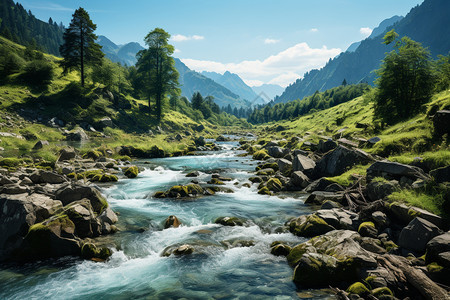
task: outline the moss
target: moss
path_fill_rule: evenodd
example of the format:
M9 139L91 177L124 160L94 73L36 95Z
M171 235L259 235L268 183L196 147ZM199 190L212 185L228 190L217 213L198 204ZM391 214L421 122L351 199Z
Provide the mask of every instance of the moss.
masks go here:
M262 187L260 190L259 188L258 194L263 195L272 195L272 194L269 189L266 186Z
M280 180L277 178L270 178L267 183L267 187L270 191L274 191L276 192L281 190L282 189L282 185Z
M104 247L100 249L97 248L95 244L90 243L86 243L82 246L81 251L81 256L86 259L89 259L99 261L99 260L103 261L109 258L112 254L111 250L108 248Z
M261 176L269 176L274 174L276 172L273 169L269 168L267 169L260 169L256 174L256 175Z
M116 182L118 181L118 177L116 175L110 174L105 174L103 175L102 175L99 181L102 182Z
M96 160L100 157L103 156L102 152L95 150L91 150L89 151L83 155L83 158L89 158L95 160Z
M427 268L428 272L433 273L442 271L445 268L441 266L438 263L434 262L432 263L427 265Z
M327 232L333 229L327 222L318 216L314 214L307 216L306 221L301 224L297 227L293 228L293 233L300 236L311 237L319 235Z
M220 185L224 185L226 184L217 178L211 178L211 180L207 183L212 184Z
M398 248L398 244L397 246L393 241L385 241L387 242L383 242L383 245L386 250L389 251L393 249L394 249Z
M357 282L353 284L347 289L348 294L349 293L352 294L363 295L370 294L370 292L368 288L362 283L361 282Z
M370 292L376 297L378 297L384 295L388 295L393 296L393 294L391 290L387 287L380 287L375 289L374 289Z
M269 168L275 170L273 171L278 171L279 169L279 167L277 163L268 163L264 164L261 168L262 169L267 169Z
M204 192L204 190L200 185L196 184L189 184L186 186L189 194L196 195L202 195Z
M358 232L360 232L363 227L365 227L369 226L373 228L376 228L373 222L364 222L362 223L361 223L358 229Z
M297 265L301 258L307 251L307 249L306 244L299 244L291 249L290 253L287 255L287 259L290 266L293 267Z
M166 196L166 194L162 191L157 191L153 196L153 197L158 198L165 198Z
M181 197L185 197L188 196L189 192L187 187L186 186L179 185L171 187L168 193L170 195L175 195L173 196L180 195Z
M126 168L124 172L124 175L129 178L133 178L137 177L137 176L139 172L139 170L137 166L131 166L127 168Z
M22 164L23 162L23 160L18 158L10 157L8 158L4 158L0 159L0 165L1 167L12 168L16 167Z
M253 155L253 159L258 160L265 160L269 158L270 158L270 157L265 149L257 151Z

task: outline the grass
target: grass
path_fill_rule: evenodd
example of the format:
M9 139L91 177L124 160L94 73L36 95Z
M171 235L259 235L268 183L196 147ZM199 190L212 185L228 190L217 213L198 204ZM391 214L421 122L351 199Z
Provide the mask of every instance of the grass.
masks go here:
M429 151L419 154L408 152L400 154L402 155L389 156L389 160L405 164L410 164L414 162L414 160L418 160L426 165L430 166L431 169L433 169L450 165L450 149L445 149L443 150Z
M388 196L389 201L394 202L401 202L424 209L438 215L444 215L444 201L442 195L440 194L431 195L423 191L416 191L407 189L403 189L395 192Z
M354 166L350 169L344 173L338 176L331 177L325 178L327 179L334 182L339 184L345 187L347 187L353 184L355 180L355 175L358 176L364 176L366 175L366 171L370 164L366 164L368 165L358 165Z

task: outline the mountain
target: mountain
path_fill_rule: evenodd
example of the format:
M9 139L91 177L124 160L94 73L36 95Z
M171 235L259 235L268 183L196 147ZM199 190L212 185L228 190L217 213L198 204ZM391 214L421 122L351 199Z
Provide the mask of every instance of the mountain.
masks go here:
M38 19L28 10L28 13L20 3L16 3L12 0L0 0L0 35L19 44L27 46L30 45L44 52L59 56L59 47L63 42L63 36L64 28L61 22L59 25L50 18L48 22L45 22Z
M231 91L235 93L242 99L244 99L252 103L256 102L257 104L261 103L262 99L258 99L258 96L253 89L246 84L237 74L229 73L231 72L227 71L222 75L215 72L202 72L202 76L203 75L210 78Z
M226 107L229 103L232 108L237 107L248 107L249 103L243 100L235 93L213 80L195 71L191 70L179 59L175 57L175 66L179 73L180 74L179 81L181 87L182 95L190 99L195 92L200 92L203 97L210 96L214 96L214 102L218 104L221 107Z
M282 94L284 90L284 88L278 85L274 84L264 84L260 86L252 87L252 88L255 92L257 94L261 97L267 99L269 99L269 101L273 99L277 96Z
M384 33L385 32L387 28L393 25L397 22L403 19L403 16L397 16L397 15L387 19L383 20L378 26L379 27L374 28L371 34L371 35L367 38L370 39L374 38ZM351 44L349 47L346 51L349 52L354 52L358 48L361 43L361 41Z
M392 45L387 46L382 43L383 39L383 33L374 38L363 40L355 52L345 52L332 59L320 70L315 69L308 72L304 75L303 79L299 79L288 87L281 96L275 98L275 103L286 102L296 99L301 99L306 96L311 95L317 91L323 91L341 85L344 79L350 84L362 82L366 82L373 84L376 75L372 71L378 69L386 52L392 51ZM421 42L424 47L428 47L433 57L437 57L438 53L446 55L450 50L450 19L444 12L450 11L450 1L446 0L426 0L420 5L415 7L401 20L385 30L387 31L393 28L401 37L407 36L416 41Z
M136 56L137 52L144 49L139 43L135 42L131 42L124 45L117 45L110 40L104 36L98 36L97 43L102 46L102 50L105 55L109 59L114 62L120 62L121 64L131 66L136 64Z

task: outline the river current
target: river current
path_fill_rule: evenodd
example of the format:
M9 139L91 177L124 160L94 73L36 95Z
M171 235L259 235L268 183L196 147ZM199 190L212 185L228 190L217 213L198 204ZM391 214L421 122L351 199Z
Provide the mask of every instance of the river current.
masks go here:
M113 256L104 264L72 258L53 260L18 266L12 265L0 266L0 299L250 299L296 299L299 292L306 298L324 299L331 297L325 293L298 290L292 281L293 270L288 266L285 257L277 257L270 254L270 244L275 241L283 241L294 245L306 240L282 230L283 224L292 217L310 213L311 209L303 204L304 196L292 194L279 195L270 197L257 194L256 184L249 188L241 185L247 181L257 162L248 157L238 157L237 142L224 142L219 144L223 150L216 152L203 152L198 155L139 161L138 165L146 169L135 179L122 179L115 185L102 187L102 192L107 198L113 210L119 213L118 233L100 238L99 242L113 247ZM194 180L205 182L211 178L211 172L234 179L225 185L235 193L220 192L213 195L189 200L153 199L152 195L157 191L163 191L177 184L188 184L193 178L186 178L187 172L198 170L201 175ZM160 256L167 246L190 244L196 249L192 255L164 257ZM228 227L214 224L214 220L222 216L235 216L246 220L246 226ZM176 215L183 225L177 228L163 229L164 220L170 215Z

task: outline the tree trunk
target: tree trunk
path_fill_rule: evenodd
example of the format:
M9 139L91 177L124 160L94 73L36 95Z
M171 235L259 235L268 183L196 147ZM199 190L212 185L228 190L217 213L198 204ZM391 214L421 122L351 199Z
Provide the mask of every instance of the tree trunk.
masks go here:
M84 38L83 25L81 21L80 23L80 64L81 80L81 84L84 88Z

